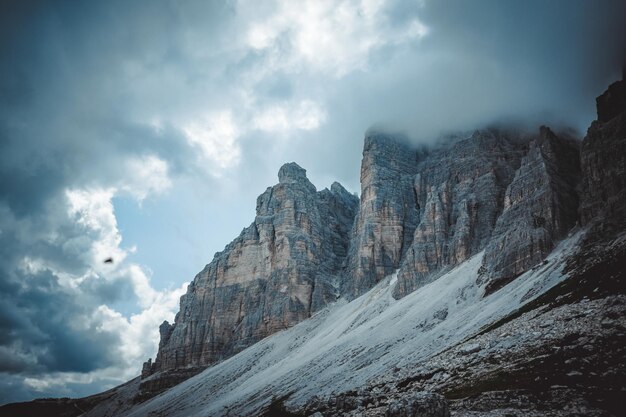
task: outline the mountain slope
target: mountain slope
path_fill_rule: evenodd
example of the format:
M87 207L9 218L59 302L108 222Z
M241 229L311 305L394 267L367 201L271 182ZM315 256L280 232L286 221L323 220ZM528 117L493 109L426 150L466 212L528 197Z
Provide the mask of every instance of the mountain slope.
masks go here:
M582 233L577 233L567 240L547 259L547 263L536 270L527 272L500 292L498 297L482 297L485 288L475 283L482 260L482 252L434 281L397 302L391 294L397 279L395 275L388 277L367 293L349 303L341 302L325 309L308 320L258 343L241 353L207 370L161 395L139 406L128 415L139 416L154 412L174 416L224 415L228 411L234 415L253 415L271 403L272 398L286 397L286 407L295 410L303 409L316 396L324 398L336 393L359 389L373 378L385 377L391 369L410 369L423 363L438 353L458 344L485 326L505 316L527 302L532 300L565 278L561 271L577 246Z

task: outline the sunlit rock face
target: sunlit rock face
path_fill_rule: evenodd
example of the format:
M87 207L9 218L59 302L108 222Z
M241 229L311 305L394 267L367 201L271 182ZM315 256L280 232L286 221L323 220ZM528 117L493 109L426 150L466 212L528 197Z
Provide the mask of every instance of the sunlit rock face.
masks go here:
M367 291L381 279L395 271L399 266L403 256L411 242L412 236L418 221L418 211L413 193L413 184L419 158L425 157L425 152L416 151L404 138L374 132L370 132L365 138L361 171L361 198L359 210L354 226L343 287L344 295L353 298Z
M173 325L165 323L161 326L161 342L156 360L151 366L151 372L208 365L229 357L272 333L291 327L337 298L337 276L345 259L348 248L349 234L358 205L358 198L348 192L337 182L331 188L318 192L306 176L306 171L294 163L283 165L279 172L279 184L269 188L258 198L255 221L221 252L195 278L181 300L180 310Z
M506 189L503 212L498 219L491 241L486 248L483 265L485 272L481 280L488 280L486 292L491 293L541 261L569 231L577 223L579 198L576 191L580 178L580 170L578 142L559 137L546 127L542 127L538 137L530 143L530 149L516 172L513 180Z

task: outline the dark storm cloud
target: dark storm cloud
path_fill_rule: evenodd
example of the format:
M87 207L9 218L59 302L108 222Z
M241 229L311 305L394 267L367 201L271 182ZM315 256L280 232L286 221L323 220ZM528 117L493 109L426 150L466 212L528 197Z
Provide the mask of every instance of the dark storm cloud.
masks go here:
M21 246L26 243L15 235L16 229L7 229L8 225L4 225L0 239L0 256L4 260L0 266L0 348L3 354L0 360L0 372L33 374L39 372L63 371L86 372L112 363L114 359L111 347L119 343L116 334L96 331L86 320L91 312L91 306L101 296L96 292L83 294L82 298L60 285L57 276L47 269L29 270L21 264L23 254L36 253L42 258L52 260L50 264L62 271L69 272L81 270L79 262L61 251L56 245L46 245L42 242L36 242L37 248ZM66 231L66 236L69 240L73 235ZM74 235L80 233L74 229Z
M25 254L44 260L59 272L82 275L88 267L80 255L89 249L90 238L80 239L84 232L64 220L65 213L48 213L46 207L50 201L65 201L64 191L69 188L114 184L123 176L133 174L123 171L124 158L154 155L168 162L171 175L185 170L192 155L180 132L165 123L158 131L129 117L123 79L106 86L107 77L114 75L125 58L141 56L143 44L124 45L124 33L130 30L126 22L116 22L121 13L129 19L127 8L103 10L85 9L85 3L60 4L16 2L6 7L8 13L0 13L3 32L0 63L0 162L0 200L9 208L12 227L0 227L0 245L3 261L0 267L0 307L1 347L0 371L19 376L46 375L55 372L86 372L107 367L121 360L113 357L120 342L118 333L100 331L79 322L90 316L97 305L128 301L131 291L129 280L89 279L80 285L78 294L68 293L48 270L29 274L18 267ZM72 249L60 242L50 244L46 239L24 238L32 229L53 232L79 243ZM16 389L10 393L3 393L3 400L23 398ZM19 225L20 218L35 225L25 228ZM51 221L62 222L54 231L47 224ZM96 28L108 25L111 32ZM34 392L25 386L24 392Z
M16 279L21 280L21 285L15 284L11 291L3 292L1 297L0 322L3 336L0 340L0 345L13 353L12 362L5 356L0 364L0 372L33 374L37 372L67 371L78 372L87 372L112 364L115 358L110 347L120 342L114 335L106 332L99 333L81 323L89 313L89 309L77 303L73 296L59 287L56 278L48 270L26 276L16 274Z
M94 239L67 216L66 189L115 186L134 174L125 168L125 160L152 155L167 162L171 176L189 169L193 153L180 132L165 121L156 129L136 115L131 91L135 81L124 69L133 65L175 68L185 63L171 43L184 29L177 20L186 19L173 4L162 3L155 8L124 2L88 3L82 2L40 2L14 1L2 3L0 14L0 255L3 261L0 266L0 372L7 376L1 394L2 402L32 397L35 391L24 384L24 377L41 377L59 372L85 373L118 364L117 350L120 334L98 328L98 323L88 322L98 305L127 301L133 292L128 279L88 278L72 291L60 283L60 274L83 275L91 269L84 256ZM28 257L44 263L42 269L30 270L23 265ZM72 388L73 395L85 391Z
M373 51L370 57L370 71L352 73L329 88L327 99L330 118L313 139L302 145L303 164L311 170L332 171L335 177L350 182L353 189L359 184L351 180L358 171L362 134L370 125L392 131L405 131L415 142L432 142L443 132L474 129L497 123L514 123L533 130L543 123L558 128L572 127L581 138L595 115L595 98L612 82L619 78L626 55L626 3L618 1L496 1L470 2L444 1L426 1L423 8L414 2L393 2L389 15L396 25L418 16L428 29L428 34L418 42L401 47L389 46Z
M587 2L583 1L526 1L522 2L504 1L467 2L455 1L432 1L422 9L409 8L398 14L402 20L413 10L429 29L429 35L409 53L380 51L382 58L375 61L384 68L379 78L358 74L340 94L356 91L358 102L365 104L354 111L365 115L370 121L386 123L392 127L403 126L414 136L431 140L439 131L477 128L501 118L512 118L536 124L545 123L573 126L583 133L595 114L595 97L605 89L608 83L619 77L626 50L625 3L614 1Z
M508 77L513 93L526 87L537 96L527 102L539 111L550 111L549 117L558 118L580 127L580 122L595 105L593 98L601 93L609 82L619 76L621 66L626 64L626 29L623 24L626 13L626 3L612 0L595 2L576 0L547 2L539 1L484 1L479 8L468 2L431 2L422 15L425 22L433 27L432 48L443 48L454 46L457 52L474 55L474 60L497 66L498 71ZM522 108L522 113L530 113L530 109ZM509 93L502 90L501 95L505 98ZM519 110L514 106L510 106L511 110Z
M181 34L181 16L168 1L146 7L137 3L117 2L96 3L76 2L40 2L16 1L4 4L0 20L2 34L0 44L0 110L0 198L4 198L16 214L30 214L40 208L42 203L73 183L77 185L110 181L120 163L120 156L139 156L150 153L168 161L174 173L185 168L192 155L179 130L170 128L166 123L159 131L134 119L132 109L134 97L129 94L135 80L124 72L125 66L137 62L144 66L175 69L185 65L184 59L177 56L175 41ZM185 79L193 79L190 73Z

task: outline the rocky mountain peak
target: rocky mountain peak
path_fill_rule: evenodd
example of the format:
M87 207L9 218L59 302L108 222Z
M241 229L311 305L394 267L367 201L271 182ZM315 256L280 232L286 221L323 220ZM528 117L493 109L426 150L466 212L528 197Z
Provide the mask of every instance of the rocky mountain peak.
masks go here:
M413 189L415 205L418 210L417 224L398 273L398 283L394 290L394 297L400 298L436 278L439 273L464 261L484 248L488 243L495 225L504 205L504 196L507 185L511 182L528 145L521 136L497 129L479 129L470 134L451 135L431 149L427 156L421 160L416 169Z
M333 193L340 195L351 194L338 182L333 182L330 189Z
M624 308L623 283L626 255L626 88L622 79L597 98L598 114L582 143L544 125L532 133L514 128L491 128L449 135L427 149L413 146L403 137L370 130L364 138L360 200L336 182L318 193L303 168L293 162L283 165L278 172L279 182L258 197L256 219L197 275L182 298L174 323L162 322L158 355L144 363L140 382L118 388L137 395L123 394L129 408L221 361L202 375L139 407L132 415L166 415L182 403L177 415L412 415L449 416L444 396L416 393L431 390L447 393L459 410L477 404L502 410L522 404L522 414L529 410L529 393L542 389L541 397L534 400L542 411L551 395L553 409L569 411L562 403L573 395L585 399L593 389L618 405L612 415L623 411L616 382L624 360L623 326ZM120 405L119 394L107 392L106 396ZM480 396L492 388L497 388L497 396ZM107 410L89 415L113 415ZM340 296L349 299L331 306Z
M539 133L531 142L527 154L522 158L520 166L505 192L503 211L496 223L491 240L486 247L483 265L485 273L480 280L487 280L486 293L489 294L495 291L541 261L569 231L577 222L578 196L576 190L580 179L579 146L575 141L559 137L549 127L543 126L539 129Z
M282 166L278 172L279 183L267 189L257 200L257 214L253 223L245 229L197 275L182 298L180 309L172 325L164 321L160 328L161 340L156 361L144 364L142 390L146 396L154 394L198 372L211 364L224 360L269 335L293 326L336 299L338 277L347 253L350 233L359 200L338 183L334 183L330 189L318 192L306 176L306 170L292 162Z
M306 170L301 167L295 162L286 163L280 168L278 173L279 183L283 184L288 183L309 182L309 181L306 175Z
M548 126L544 125L541 125L539 129L539 137L538 137L540 141L547 140L553 140L558 137L557 136Z

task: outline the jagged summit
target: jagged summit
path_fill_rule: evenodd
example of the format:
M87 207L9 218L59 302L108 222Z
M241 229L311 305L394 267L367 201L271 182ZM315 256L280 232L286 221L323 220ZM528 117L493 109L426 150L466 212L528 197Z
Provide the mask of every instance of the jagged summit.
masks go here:
M306 174L306 170L301 167L295 162L286 163L280 167L278 174L279 183L284 183L301 182L308 181Z
M161 326L161 341L156 362L147 364L152 375L141 384L148 396L212 364L223 360L267 336L296 324L341 297L351 300L367 292L385 277L397 272L397 281L391 291L395 299L403 298L483 251L482 264L476 279L489 295L543 260L576 223L578 204L577 189L581 174L578 142L560 136L545 125L533 133L515 128L479 129L467 134L452 135L430 147L412 145L405 136L369 130L364 138L360 200L338 183L318 193L306 175L306 170L294 162L283 164L278 173L279 183L258 196L256 220L198 275L181 301L181 310L174 323Z
M626 222L626 78L614 83L601 95L596 99L598 110L598 120L592 123L582 144L581 151L581 164L583 171L588 174L583 176L580 213L583 224L589 224L598 216L611 220L611 226L621 228Z
M180 311L171 325L164 323L160 329L161 338L157 359L144 365L144 380L141 387L146 397L169 387L213 364L231 356L269 335L292 326L337 299L336 283L347 252L349 234L358 204L358 198L350 194L339 183L333 185L334 192L326 190L318 192L306 176L306 170L292 162L282 166L278 172L279 183L268 189L257 198L257 214L253 223L248 227L207 265L195 278L182 298Z
M343 187L343 185L336 181L331 184L330 192L340 195L348 196L352 196L354 194L352 194L347 190Z
M559 137L547 127L542 126L537 137L531 141L529 151L522 159L514 177L508 185L504 196L502 213L496 222L492 238L486 248L484 261L485 279L489 281L486 291L488 294L501 287L541 261L555 247L556 243L567 235L577 221L578 196L576 190L580 180L580 168L578 143Z

